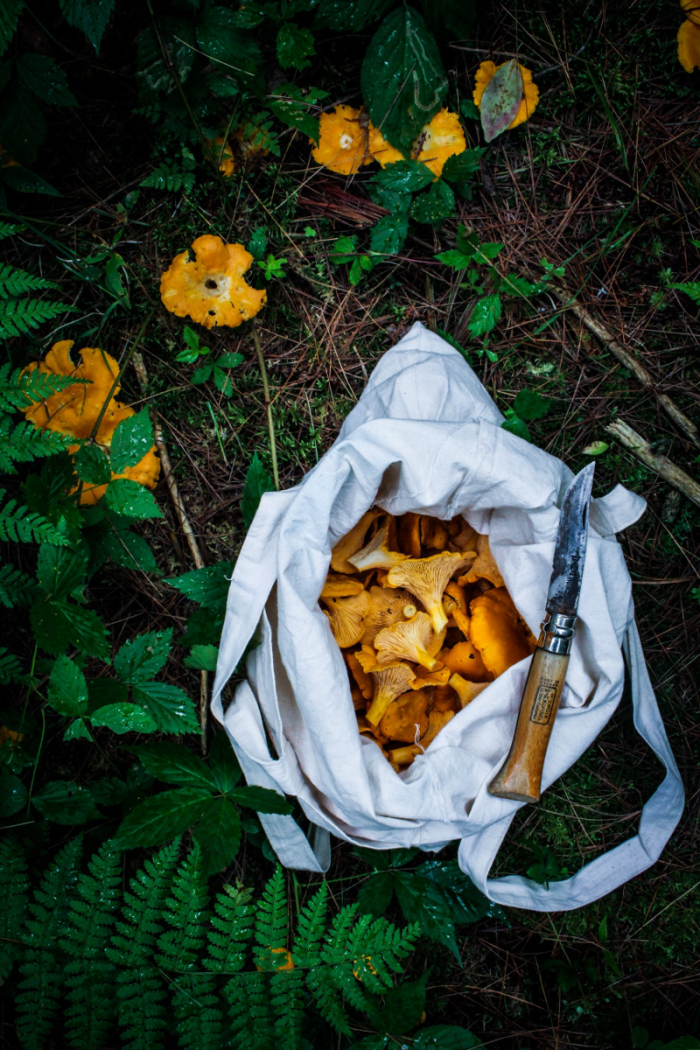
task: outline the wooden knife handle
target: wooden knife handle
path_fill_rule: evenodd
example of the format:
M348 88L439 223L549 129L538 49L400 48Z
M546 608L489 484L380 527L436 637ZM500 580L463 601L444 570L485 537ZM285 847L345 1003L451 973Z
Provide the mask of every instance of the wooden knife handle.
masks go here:
M539 801L541 790L541 779L545 756L561 695L569 662L569 654L555 653L539 647L535 650L522 698L515 734L509 753L502 768L490 784L488 790L493 796L531 803Z

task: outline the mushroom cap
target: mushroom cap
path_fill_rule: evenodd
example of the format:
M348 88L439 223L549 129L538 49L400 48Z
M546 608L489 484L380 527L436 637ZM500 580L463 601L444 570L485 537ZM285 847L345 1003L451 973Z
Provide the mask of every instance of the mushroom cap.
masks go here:
M357 571L353 565L347 561L348 557L356 553L363 547L365 537L371 525L382 512L377 508L372 508L366 512L351 530L338 540L332 549L331 568L338 573L347 573L351 574Z
M224 177L229 178L234 174L235 168L235 161L233 152L226 136L221 135L213 139L205 139L209 155Z
M374 697L371 704L366 713L366 717L374 726L378 725L390 704L395 698L408 690L411 682L415 676L413 671L407 664L396 664L379 671L371 672L374 684Z
M389 584L394 587L404 587L419 600L429 615L435 632L439 633L445 628L448 619L443 608L442 599L446 584L454 574L468 564L469 559L465 559L462 555L449 552L442 552L426 558L410 560L393 567L389 572L388 579Z
M374 126L370 121L369 127L368 150L372 158L378 162L383 169L389 164L407 159L401 152L390 144L379 129Z
M425 613L419 612L408 621L398 622L380 631L375 638L374 645L378 655L379 663L385 665L392 661L405 659L423 666L432 671L439 668L439 663L434 657L441 647L444 639L444 631L438 633L434 632L430 619Z
M319 120L319 142L312 150L312 157L319 164L338 174L349 175L355 173L364 165L371 163L373 158L367 150L367 133L360 123L360 110L344 105L338 105L333 111L322 113Z
M491 676L483 662L480 652L476 650L470 641L466 640L448 649L443 649L439 654L439 660L452 672L458 673L468 680L475 681L491 680Z
M266 291L254 289L244 281L243 275L251 266L253 257L242 244L225 244L219 236L204 235L194 241L190 250L181 253L174 258L168 270L162 275L160 287L161 299L168 310L181 317L187 316L209 329L215 326L236 327L257 314L266 302Z
M330 621L331 629L340 648L344 648L357 644L363 632L365 617L370 605L370 599L368 594L364 589L361 593L343 598L322 598L326 608L325 612Z
M440 711L433 709L430 713L428 721L428 728L426 733L421 739L421 746L425 748L429 747L439 733L455 716L453 710L444 711Z
M401 766L407 766L411 764L418 755L423 753L423 749L420 745L412 744L412 745L396 748L386 752L386 754L394 770L398 773Z
M504 587L504 580L490 550L487 535L479 535L476 544L477 556L471 565L468 572L459 578L458 583L462 586L469 583L473 583L480 579L486 579L496 587Z
M321 598L332 597L345 597L361 593L365 589L362 581L342 574L329 573L326 578L321 594Z
M697 25L700 25L700 5L697 0L680 0L680 4L687 19Z
M695 17L691 19L690 14L680 26L677 36L679 62L687 73L692 73L696 67L700 68L700 10L696 9L694 13ZM697 0L692 0L695 4Z
M392 701L383 715L379 724L379 730L387 740L401 741L407 743L413 743L427 731L428 725L427 709L429 700L429 693L424 689L403 693Z
M487 592L471 601L470 639L474 647L480 652L485 666L494 676L498 676L514 664L531 655L534 649L532 637L504 587Z
M360 550L354 554L347 557L347 561L354 567L355 571L364 571L372 569L389 569L407 559L407 555L389 549L389 524L385 523L376 533L372 539Z
M406 618L403 610L410 604L411 596L404 590L388 587L372 586L369 591L370 599L370 605L365 618L365 626L360 641L363 646L373 642L377 634L386 627L397 622L403 622Z
M458 114L449 111L443 107L422 130L414 147L417 151L415 159L424 164L432 171L435 176L440 177L445 163L450 156L463 152L466 148L466 140Z
M478 683L469 681L461 676L459 673L453 673L450 678L448 683L458 696L462 707L465 707L491 683L486 682Z
M530 70L518 63L523 83L523 97L518 112L507 129L513 129L528 120L532 115L538 104L539 98L539 90L532 80L532 74ZM485 90L498 69L506 63L498 65L489 60L481 63L476 73L473 95L474 104L479 107Z

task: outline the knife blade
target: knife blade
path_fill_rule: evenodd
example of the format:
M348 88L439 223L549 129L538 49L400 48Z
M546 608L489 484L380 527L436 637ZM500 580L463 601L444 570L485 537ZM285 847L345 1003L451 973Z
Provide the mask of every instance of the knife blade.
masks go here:
M513 742L502 768L489 785L488 790L494 796L526 802L536 802L540 799L542 770L567 671L574 634L587 545L589 508L595 464L591 462L570 483L563 499L545 615L523 693Z

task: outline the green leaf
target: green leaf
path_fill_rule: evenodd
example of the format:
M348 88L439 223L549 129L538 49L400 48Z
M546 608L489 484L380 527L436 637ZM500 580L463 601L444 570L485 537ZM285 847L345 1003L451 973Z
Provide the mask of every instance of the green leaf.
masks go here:
M115 428L110 449L110 462L112 471L116 474L123 473L127 467L135 466L153 448L154 442L153 429L147 408L144 408L135 415L122 420Z
M402 248L408 234L408 217L404 214L392 214L384 216L378 220L371 232L370 245L372 251L384 254L396 254Z
M240 818L235 806L226 798L219 797L210 799L193 833L194 840L199 843L202 852L203 872L206 877L216 874L229 866L237 854L240 843Z
M250 527L261 500L263 493L274 490L274 483L259 459L257 452L255 452L245 478L241 500L241 512L246 530Z
M505 419L501 426L502 429L517 436L526 441L531 441L531 436L527 425L515 412L512 408L507 408L504 413Z
M145 539L127 528L115 528L108 526L99 539L99 548L102 553L117 564L131 570L139 569L145 572L159 573L158 567L153 552Z
M427 970L417 981L405 982L399 987L390 989L385 995L383 1006L371 1014L374 1025L381 1032L386 1032L396 1037L403 1035L419 1024L425 1009L426 988L429 972Z
M210 566L189 572L177 577L168 579L164 581L177 589L189 599L207 607L225 607L233 569L233 563L229 561L222 561Z
M0 773L0 819L14 816L26 806L28 794L27 789L19 778L13 774Z
M482 297L475 303L468 325L470 331L475 337L489 333L495 326L501 315L503 305L499 294L491 294Z
M64 655L60 655L55 662L50 678L48 692L48 703L61 715L72 717L79 717L87 712L88 702L88 693L86 680L80 668L70 659Z
M272 790L256 786L245 786L228 791L228 797L240 805L250 808L262 813L282 814L286 815L292 813L292 807L285 797Z
M193 645L189 655L183 661L184 665L195 670L202 670L214 673L216 669L219 653L218 647L213 645L198 645Z
M226 8L212 5L204 10L197 23L197 41L205 56L220 65L245 86L252 87L261 64L261 55L257 44L250 34L239 28L240 22L236 17L237 13Z
M179 733L198 732L200 727L194 703L179 687L165 683L152 681L143 683L133 687L133 700L142 706L153 718L158 729L164 732Z
M209 753L210 768L217 786L220 791L227 793L236 787L241 777L241 770L233 748L225 731L221 729L214 734Z
M298 27L293 23L284 23L280 28L277 35L276 47L278 62L283 69L292 68L299 70L307 69L311 64L310 56L315 55L314 38L310 30Z
M161 845L184 833L204 815L207 805L211 803L211 795L208 790L199 788L181 788L163 792L147 799L138 805L129 813L120 826L115 837L120 848L127 849L139 846L148 847Z
M383 916L388 908L394 893L394 873L387 871L375 875L365 882L360 889L357 898L361 911L379 917Z
M321 0L315 12L314 28L334 30L347 34L354 34L360 32L383 16L393 4L393 0L354 0L350 3L346 0Z
M372 184L384 191L396 193L415 193L429 185L434 181L434 175L426 165L412 160L402 160L391 164L376 174L372 180ZM347 238L356 243L356 238Z
M115 0L59 0L60 7L67 22L75 28L83 32L93 46L96 53L99 53L100 44L114 7Z
M473 119L480 120L480 110L471 99L466 99L461 102L460 107L460 111L463 117L467 119Z
M268 240L266 229L263 227L257 227L253 232L247 246L248 251L253 255L254 259L259 260L263 258L266 252Z
M480 105L481 122L486 142L490 142L508 128L517 115L523 96L523 81L517 59L510 59L498 68L484 91Z
M16 67L21 82L38 97L46 103L61 106L72 106L78 103L69 89L65 73L54 59L48 56L34 53L26 52L17 60Z
M76 550L65 547L58 547L45 543L40 546L37 567L37 577L39 584L48 597L58 600L65 598L84 585L88 559L85 551L81 549Z
M415 199L411 208L411 215L417 222L434 225L438 225L455 213L455 200L454 193L449 184L442 180L437 180L431 186L427 192L422 194Z
M472 193L472 183L473 177L480 169L480 159L485 151L482 147L471 148L449 157L442 170L442 178L451 183L462 198L471 199Z
M330 256L331 263L335 265L339 265L351 262L355 259L357 251L357 235L351 236L340 236L334 243L331 249Z
M107 507L114 513L121 516L141 520L163 517L154 496L148 489L131 479L117 478L110 482L103 498Z
M315 142L319 142L319 120L309 112L309 107L316 106L318 102L327 96L327 92L315 88L303 93L296 85L287 83L280 86L273 96L268 96L269 108L278 119L289 127L296 128Z
M437 1025L422 1029L413 1042L413 1050L483 1050L483 1045L479 1039L469 1031L460 1027L444 1025Z
M435 255L436 260L450 267L456 271L464 270L474 263L474 259L473 254L465 254L457 249L453 249Z
M456 860L431 860L420 865L415 872L417 876L428 879L439 886L451 911L452 921L456 924L470 924L487 917L506 918L505 913L501 907L488 899L478 890L469 877L462 872Z
M28 193L35 193L57 197L62 197L61 193L35 172L19 164L11 166L0 168L0 179L17 192ZM52 307L55 312L52 316L64 311L72 312L75 308L69 305L63 306L62 304L41 302L42 307Z
M165 665L171 650L173 629L169 628L162 632L148 632L127 641L114 657L114 670L123 683L137 685L154 677Z
M85 443L78 449L73 458L76 471L79 478L91 486L99 486L108 484L112 476L112 471L110 467L110 461L102 449L98 444L91 444Z
M213 792L217 791L217 784L213 773L202 760L183 744L167 742L160 742L127 748L141 761L147 771L153 776L165 782L185 787L205 788Z
M447 92L448 84L438 48L421 15L413 7L405 6L394 11L386 17L372 39L366 52L361 71L362 94L373 124L381 129L386 139L407 156L414 141L422 129L440 109Z
M62 738L64 742L76 739L87 739L92 741L92 737L87 727L85 722L81 717L73 721L66 729Z
M0 7L0 56L4 53L12 39L18 22L19 16L24 6L24 0L4 0Z
M610 445L604 441L600 440L587 445L582 451L582 454L586 455L595 456L601 455L607 451Z
M529 420L535 420L544 417L550 409L552 403L551 399L545 397L538 392L525 389L520 391L515 398L513 405L514 410L522 419Z
M449 899L439 886L432 881L410 872L396 872L394 876L394 888L404 915L408 921L420 923L422 932L433 940L443 944L451 950L457 961L462 964L456 941L452 907Z
M68 826L86 823L100 818L101 814L95 805L89 790L69 781L51 781L44 786L39 793L34 795L32 801L38 811L47 819L55 823Z
M359 256L353 260L348 276L351 286L357 286L363 278L364 274L372 269L373 263L367 256Z
M91 724L96 727L105 727L118 734L123 734L128 732L149 733L154 732L158 728L152 716L140 706L136 704L124 701L105 705L94 712L91 717Z
M33 604L30 613L30 621L38 645L51 655L59 655L72 645L89 656L98 657L108 662L110 653L106 626L97 614L91 610L65 601L43 601Z

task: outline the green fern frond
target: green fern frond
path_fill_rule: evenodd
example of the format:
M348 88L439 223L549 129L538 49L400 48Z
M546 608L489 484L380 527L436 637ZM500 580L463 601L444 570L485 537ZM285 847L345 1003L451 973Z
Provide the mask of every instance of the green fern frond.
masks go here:
M212 971L231 974L242 970L245 963L247 948L253 933L253 925L254 907L251 903L252 893L246 889L238 889L226 884L223 893L218 894L214 903L214 914L211 918L211 927L208 934L208 956L204 961L205 968Z
M277 865L275 872L266 885L257 910L255 936L258 947L255 953L255 964L262 970L275 970L279 964L279 957L273 954L276 949L286 949L288 938L288 909L283 870L281 866Z
M321 1016L338 1032L351 1037L351 1030L348 1017L343 1005L342 996L338 990L337 983L331 968L324 966L318 966L308 972L306 982L309 990L315 1002L316 1007Z
M224 1028L223 1012L219 996L216 993L216 979L213 975L197 974L184 974L174 982L172 1000L176 1023L179 1046L184 1050L219 1050L225 1045L223 1036Z
M0 366L0 411L11 412L17 409L24 410L32 404L50 397L54 394L77 383L86 383L87 381L51 372L41 371L37 368L27 371L18 368L12 369L9 363Z
M294 960L297 965L313 966L318 959L326 927L328 889L325 881L318 891L301 911L299 915L293 953Z
M5 839L0 844L0 986L5 982L19 953L18 940L25 916L27 905L29 884L25 854L14 839Z
M79 876L76 898L71 903L69 928L62 942L63 949L71 959L65 970L68 991L65 1015L68 1044L76 1050L100 1050L113 1027L116 1013L113 991L116 975L115 963L105 958L104 950L115 922L115 915L121 900L121 853L109 839L89 863L89 874Z
M17 505L16 499L11 499L4 506L0 506L0 540L10 540L16 542L46 542L56 545L66 545L68 541L64 535L47 519L40 514L32 512L25 506ZM0 488L0 501L5 497L5 490Z
M7 684L20 681L23 675L21 663L16 656L4 647L0 647L0 684Z
M30 274L7 263L0 262L0 299L7 299L11 297L19 297L37 289L56 288L55 284L43 278Z
M0 222L0 241L19 232L21 232L26 228L19 224Z
M171 895L165 902L163 918L173 928L164 932L157 943L160 954L159 963L166 969L182 972L194 969L206 940L206 929L210 920L209 907L210 903L206 878L203 873L201 849L196 840L194 846L177 872L172 885Z
M700 282L683 282L679 283L673 283L669 285L669 288L683 291L695 302L700 304Z
M60 432L41 429L28 422L22 422L14 425L8 417L0 420L0 471L9 474L17 473L13 462L31 462L39 458L50 456L67 449L71 442L71 437Z
M17 1019L17 1031L23 1050L40 1050L51 1032L53 1019L61 997L63 982L62 962L59 951L59 944L67 932L70 903L75 894L78 881L78 870L82 848L82 837L79 836L68 843L58 854L35 893L33 902L29 905L25 937L26 951L20 970L21 978L16 999Z
M276 1050L274 1019L271 1008L270 989L270 974L262 972L249 972L235 976L234 981L228 983L224 992L229 1005L229 1013L228 1018L232 1035L232 1044L235 1050ZM231 994L235 988L235 995Z
M0 603L7 608L12 608L25 604L35 585L33 578L11 564L0 565Z
M271 1003L274 1019L274 1045L289 1050L300 1050L304 1043L302 1033L306 992L303 972L297 969L274 973L270 979Z
M11 299L3 302L0 311L0 341L15 336L26 334L47 321L55 318L66 312L73 312L75 307L54 301L33 299Z
M119 967L116 992L118 1003L118 1020L123 1032L123 1050L158 1050L162 1045L167 1022L165 1006L166 993L159 969L153 962L155 946L163 930L163 913L175 870L180 842L176 840L145 862L144 866L130 882L131 892L126 891L124 895L123 921L117 921L116 932L111 938L112 947L106 949L107 958Z
M176 163L166 160L157 166L139 185L145 188L151 188L173 192L183 191L188 194L192 192L195 182L195 176L193 172L183 172Z

